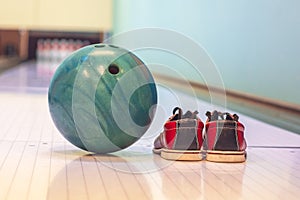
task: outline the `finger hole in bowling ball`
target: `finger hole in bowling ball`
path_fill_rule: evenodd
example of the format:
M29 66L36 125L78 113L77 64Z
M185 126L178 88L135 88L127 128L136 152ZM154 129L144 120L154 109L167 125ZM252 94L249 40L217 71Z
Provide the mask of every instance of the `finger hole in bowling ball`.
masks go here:
M111 74L115 75L119 73L119 67L117 65L113 64L111 64L110 66L109 64L108 70Z
M100 48L105 47L105 45L103 44L98 44L93 47Z

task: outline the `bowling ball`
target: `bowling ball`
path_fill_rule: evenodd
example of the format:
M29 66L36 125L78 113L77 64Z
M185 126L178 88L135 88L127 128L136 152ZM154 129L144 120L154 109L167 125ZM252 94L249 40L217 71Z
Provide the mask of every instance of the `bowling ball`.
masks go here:
M149 127L155 112L157 101L157 94L155 82L150 72L146 66L136 55L129 51L113 45L101 44L97 44L84 47L76 51L64 60L57 69L54 74L51 81L48 93L48 103L51 116L55 125L65 138L74 145L84 150L97 153L108 153L117 151L125 148L131 145L144 135Z

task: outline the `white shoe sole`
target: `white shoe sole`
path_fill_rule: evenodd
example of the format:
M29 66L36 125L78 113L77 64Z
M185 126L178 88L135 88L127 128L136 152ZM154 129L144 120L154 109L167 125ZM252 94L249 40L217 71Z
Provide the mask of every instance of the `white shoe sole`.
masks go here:
M247 156L246 151L213 151L210 150L206 151L206 159L207 161L216 162L221 162L234 163L238 163L245 162Z
M172 150L163 148L161 149L153 149L153 152L157 154L160 154L161 157L168 160L188 161L200 161L203 159L202 152L201 150Z

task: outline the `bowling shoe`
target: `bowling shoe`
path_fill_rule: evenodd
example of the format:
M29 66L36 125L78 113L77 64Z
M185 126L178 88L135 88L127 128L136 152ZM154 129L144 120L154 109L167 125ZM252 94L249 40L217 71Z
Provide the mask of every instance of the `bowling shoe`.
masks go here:
M202 121L197 117L198 111L193 112L189 111L182 115L182 109L177 107L173 109L173 114L165 123L163 132L155 139L154 144L153 152L159 154L162 158L170 160L186 160L195 161L202 160L202 151L201 151L203 140L202 133L204 125Z
M214 162L244 162L246 159L246 149L247 145L244 136L244 132L245 128L243 124L239 122L239 118L237 114L232 115L228 113L223 113L215 111L206 113L207 119L205 126L203 148L206 153L206 160Z

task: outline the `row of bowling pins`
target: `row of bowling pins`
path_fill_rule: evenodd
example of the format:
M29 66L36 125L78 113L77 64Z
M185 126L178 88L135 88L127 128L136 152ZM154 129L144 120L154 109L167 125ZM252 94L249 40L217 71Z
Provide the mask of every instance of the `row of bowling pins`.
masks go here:
M61 62L74 51L82 47L90 44L90 42L86 40L84 41L80 40L66 39L39 39L37 42L36 56L37 62L46 62L59 63Z
M37 74L43 76L51 77L54 73L61 62L74 51L82 47L90 44L90 42L86 40L87 41L68 39L69 40L63 39L39 39L37 42L36 56L37 70Z

